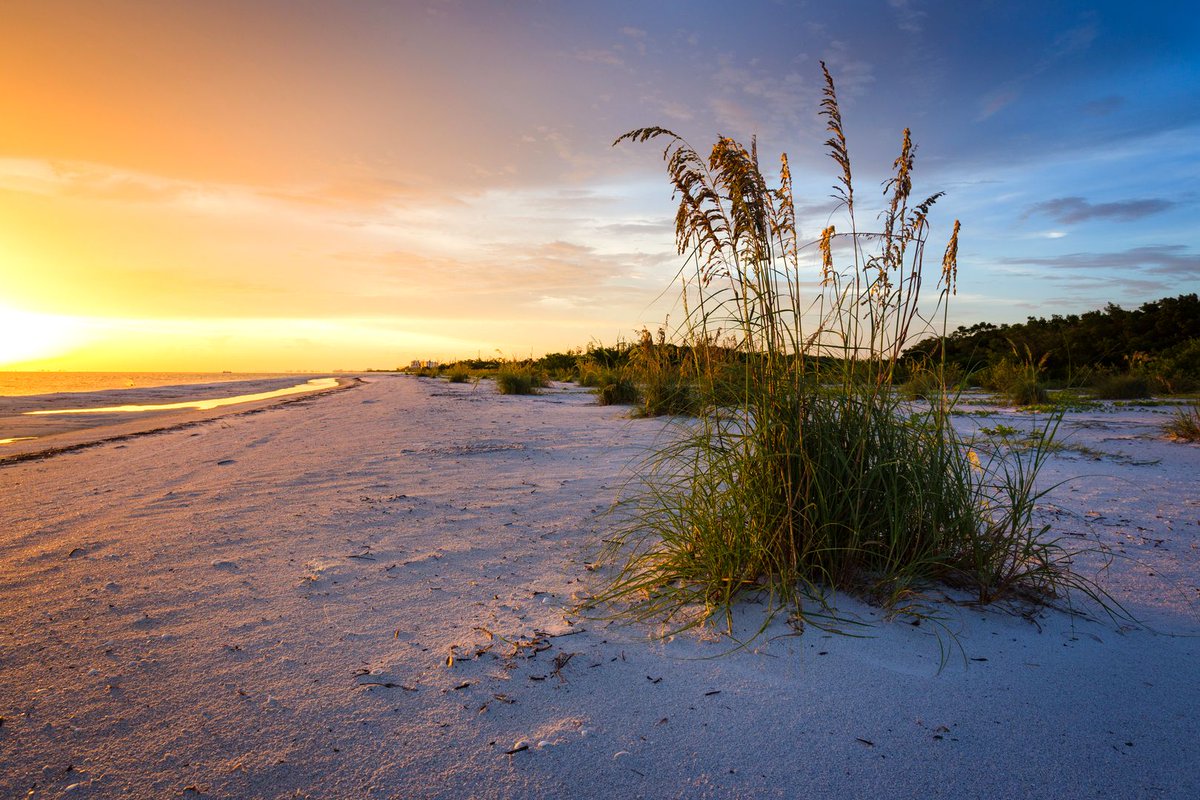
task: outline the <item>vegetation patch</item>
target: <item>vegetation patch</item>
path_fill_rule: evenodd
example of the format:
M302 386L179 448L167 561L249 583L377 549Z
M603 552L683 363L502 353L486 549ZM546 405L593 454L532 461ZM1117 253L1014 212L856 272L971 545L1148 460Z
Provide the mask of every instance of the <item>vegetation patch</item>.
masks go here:
M1093 384L1093 389L1096 397L1103 399L1116 400L1128 400L1150 398L1153 392L1153 380L1149 375L1133 373L1106 375L1096 380Z
M830 136L827 145L840 174L835 188L845 220L843 231L830 225L809 248L798 241L788 160L782 156L778 185L767 185L755 148L722 136L706 158L669 129L647 128L626 133L616 141L666 141L664 156L673 191L680 200L675 229L683 266L685 322L675 334L681 345L646 332L635 349L645 391L658 383L668 397L676 375L692 375L691 387L720 386L724 397L681 401L699 417L650 459L618 508L620 525L608 542L617 574L596 599L635 619L668 619L676 631L730 612L732 603L747 593L767 599L772 612L786 609L801 621L826 618L834 592L848 591L869 596L896 612L920 614L922 592L935 582L966 588L981 604L1004 598L1048 598L1073 585L1095 594L1099 591L1069 571L1066 548L1034 522L1034 506L1044 492L1035 485L1058 422L1053 416L1031 447L975 449L955 433L946 394L929 391L927 409L914 412L894 388L905 347L932 332L927 319L943 320L956 283L959 224L955 221L937 278L937 299L917 315L930 213L940 193L916 203L911 197L915 150L905 130L878 228L860 228L848 149L832 79L825 70L824 114ZM924 353L931 386L946 386L945 352L939 349ZM800 253L820 254L810 273ZM672 347L682 355L674 365L666 362ZM821 291L806 294L815 280Z
M497 391L502 394L511 395L529 395L536 394L538 389L547 387L548 383L544 375L533 367L510 364L505 364L500 367L495 376Z
M1178 441L1193 442L1200 442L1200 401L1178 410L1173 418L1165 427L1165 433L1171 438Z

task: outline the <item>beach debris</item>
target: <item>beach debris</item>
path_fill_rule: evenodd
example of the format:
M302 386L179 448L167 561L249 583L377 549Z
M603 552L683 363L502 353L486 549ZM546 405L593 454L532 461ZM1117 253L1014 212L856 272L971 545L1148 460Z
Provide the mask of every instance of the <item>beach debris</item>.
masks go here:
M69 552L67 557L72 559L82 555L86 554L86 550L81 547L75 547Z
M237 571L240 567L235 561L218 559L211 562L212 568L222 571Z
M529 743L525 740L518 740L511 749L504 752L505 755L513 755L519 752L525 751L529 749Z
M218 466L223 466L232 464L236 463L236 459L223 459L216 462Z
M565 683L566 680L561 673L561 671L577 653L573 652L561 652L556 655L553 662L554 666L552 673L558 677L561 682Z
M711 696L716 695L721 693L721 690L712 690L707 692L706 693L705 691L704 696Z
M875 742L859 737L855 737L857 741L865 746L871 747L875 747Z

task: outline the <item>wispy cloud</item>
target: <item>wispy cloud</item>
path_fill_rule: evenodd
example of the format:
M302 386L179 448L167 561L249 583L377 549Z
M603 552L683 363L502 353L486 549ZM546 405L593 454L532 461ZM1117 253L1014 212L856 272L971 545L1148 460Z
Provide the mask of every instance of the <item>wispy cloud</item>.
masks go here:
M631 40L639 55L646 56L646 47L647 33L645 30L631 26L626 26L621 29L622 34Z
M781 73L767 68L755 60L743 61L731 54L724 54L718 58L718 67L710 79L714 92L708 105L717 123L726 129L721 132L739 138L755 133L767 137L774 137L803 128L811 121L811 116L803 113L814 106L812 100L816 95L816 87L797 72L787 71Z
M1084 112L1090 115L1099 117L1106 116L1115 112L1121 108L1126 104L1126 98L1119 95L1108 95L1108 96L1086 103L1083 107Z
M633 221L610 223L597 226L598 231L620 235L652 235L668 237L674 234L674 225L670 220L664 219L660 221Z
M923 28L923 21L927 12L919 7L915 0L888 0L888 5L893 11L897 21L897 26L903 31L914 34L920 33Z
M1045 257L1013 257L1001 259L1000 263L1017 266L1047 267L1056 270L1114 270L1137 271L1159 275L1169 275L1200 279L1200 254L1193 253L1185 245L1148 245L1117 252L1098 253L1081 252Z
M1019 74L982 96L979 101L979 111L976 117L977 123L986 120L1018 100L1022 95L1025 85L1050 69L1060 62L1087 50L1097 37L1097 26L1093 20L1087 19L1080 24L1064 31L1055 37L1043 56L1024 72Z
M600 48L593 48L574 52L574 57L578 60L585 63L594 63L623 68L627 67L624 60L614 49Z
M1121 221L1135 221L1154 214L1160 213L1176 206L1175 202L1159 198L1138 199L1094 204L1081 197L1072 196L1053 199L1032 205L1023 213L1023 218L1043 214L1068 225L1095 219L1105 219Z

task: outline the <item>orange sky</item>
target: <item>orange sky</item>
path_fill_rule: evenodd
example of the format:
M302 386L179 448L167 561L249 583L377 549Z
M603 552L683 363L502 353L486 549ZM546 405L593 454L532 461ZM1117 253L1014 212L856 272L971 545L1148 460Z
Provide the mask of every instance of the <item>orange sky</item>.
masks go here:
M616 257L565 237L580 220L555 219L564 191L585 206L592 187L563 175L577 169L533 107L509 107L501 95L526 80L537 86L537 66L484 40L496 32L478 28L458 37L454 5L360 7L353 13L292 14L293 4L7 3L0 12L7 47L0 49L0 306L20 311L20 325L42 344L0 344L0 367L87 369L317 369L391 366L418 357L489 354L525 356L630 331L653 298L638 264L662 259L670 238L660 237L650 258L633 251Z
M616 339L675 314L673 209L656 146L609 146L625 130L654 123L676 127L699 147L717 133L758 139L770 159L787 149L795 171L802 236L829 224L831 170L821 147L819 59L827 60L837 79L861 188L879 185L906 124L920 145L918 192L946 189L932 239L943 241L950 220L964 217L957 322L1007 321L1195 291L1200 274L1189 173L1197 159L1194 110L1195 41L1184 28L1153 26L1119 3L1082 13L1030 3L1024 12L961 10L957 4L864 0L819 6L749 0L737 16L710 2L494 3L460 0L327 2L300 0L173 2L7 0L0 13L0 369L273 370L391 367L414 358L535 354ZM1160 69L1145 54L1176 52Z

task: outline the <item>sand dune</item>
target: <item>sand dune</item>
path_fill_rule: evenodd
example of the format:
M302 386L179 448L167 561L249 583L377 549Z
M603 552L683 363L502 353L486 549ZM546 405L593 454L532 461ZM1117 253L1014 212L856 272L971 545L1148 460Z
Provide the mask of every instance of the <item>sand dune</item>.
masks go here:
M942 605L946 633L929 624L879 623L881 612L846 599L843 610L873 624L862 639L809 630L799 637L779 621L751 648L727 654L731 642L715 633L648 642L647 631L571 616L567 610L597 576L585 567L627 470L665 430L663 421L632 421L563 385L539 397L501 397L490 390L405 377L377 377L351 389L0 468L0 797L413 797L716 797L1190 798L1200 795L1200 589L1200 510L1195 485L1200 448L1157 441L1152 409L1073 417L1047 480L1071 478L1042 512L1064 536L1095 537L1124 554L1099 580L1145 624L1135 627L1046 609L1032 621L1002 610ZM739 611L739 624L751 628L762 611L752 604Z

